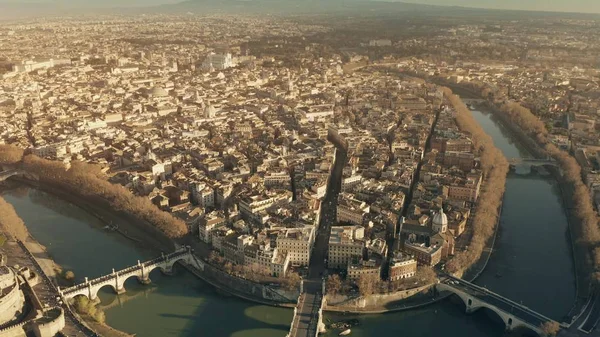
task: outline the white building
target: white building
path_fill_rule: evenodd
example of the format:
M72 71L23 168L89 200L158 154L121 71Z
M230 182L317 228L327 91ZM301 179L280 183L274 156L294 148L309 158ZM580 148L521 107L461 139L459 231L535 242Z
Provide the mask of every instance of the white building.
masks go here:
M364 217L370 212L370 206L365 203L352 198L346 195L342 195L338 200L337 211L337 217L338 221L350 223L356 225L362 225L364 221Z
M286 188L290 186L291 184L291 179L290 174L284 171L282 172L275 172L267 174L265 174L264 179L264 186L267 187L281 187Z
M256 195L240 199L238 204L241 214L251 220L260 221L260 212L266 209L272 205L276 200L276 198L265 197L261 195Z
M66 145L61 143L51 144L34 148L32 151L33 154L39 157L46 158L61 158L67 154L67 149Z
M276 277L285 277L290 263L290 259L288 254L280 251L278 248L273 248L264 243L259 245L254 244L246 247L244 264L248 266L255 264L264 269L268 270L270 274Z
M392 41L388 39L380 39L376 40L370 40L369 42L369 46L374 47L381 47L390 46L392 45Z
M351 258L356 257L362 257L364 246L365 248L364 235L364 227L360 226L336 226L331 229L331 235L329 241L329 254L328 267L338 269L346 269Z
M220 54L212 53L207 56L202 65L203 70L224 70L235 66L231 53L224 54Z
M310 227L285 229L280 232L276 240L277 248L283 253L287 253L290 261L292 264L300 266L308 266L310 259L311 251L314 243L315 235L315 228L311 226Z
M217 228L221 227L225 225L225 219L221 217L214 215L208 214L204 219L200 220L199 227L199 236L200 240L206 243L212 243L213 239L212 232Z
M443 209L439 209L441 210L435 214L432 221L432 228L433 232L440 233L446 233L446 232L448 228L448 221L447 216L444 212Z
M209 186L203 183L197 183L192 190L192 194L194 199L204 208L211 207L215 207L215 193L213 189Z
M360 184L362 180L362 176L360 175L353 175L350 177L344 178L342 181L342 190L343 192L351 190L354 186L356 186Z

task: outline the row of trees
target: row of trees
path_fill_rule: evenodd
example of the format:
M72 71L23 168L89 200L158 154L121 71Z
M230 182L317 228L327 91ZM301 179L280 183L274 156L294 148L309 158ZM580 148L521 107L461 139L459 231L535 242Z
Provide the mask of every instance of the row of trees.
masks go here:
M382 294L405 290L422 286L433 283L436 279L436 275L432 268L426 267L420 267L414 277L403 279L396 281L384 281L376 274L367 274L361 275L355 283L358 288L359 294L363 297L378 293ZM337 274L328 275L325 286L327 294L334 296L338 294L347 294L352 288L352 283L348 280L344 280Z
M484 83L472 83L469 89L479 93L490 100L498 112L502 114L509 120L516 125L528 136L535 141L540 148L557 161L563 172L563 178L569 186L572 196L573 214L576 219L575 233L578 243L585 245L589 253L585 261L592 264L591 270L600 270L600 232L597 214L592 203L590 190L584 183L582 179L581 168L574 157L554 145L549 138L549 133L543 121L528 109L515 102L508 101L502 92L492 89ZM600 273L594 273L594 279L600 283Z
M62 162L46 160L33 155L27 155L22 158L21 168L29 173L35 174L41 181L53 184L57 184L84 197L100 197L108 201L111 206L118 211L123 211L151 224L167 236L171 238L179 238L188 233L187 225L181 220L174 217L170 214L162 211L152 204L150 200L143 197L135 196L123 186L114 185L107 181L98 166L74 161L67 170Z
M4 233L15 240L26 241L29 234L27 229L21 218L18 215L12 205L7 202L0 196L0 232Z
M119 211L123 211L133 215L137 218L145 221L151 224L167 236L171 238L178 238L184 236L188 231L187 225L181 220L174 217L170 214L160 210L151 203L147 198L135 196L123 186L110 184L98 165L74 161L68 170L62 162L43 159L31 154L25 156L22 149L11 145L0 145L0 165L7 165L18 166L27 172L38 176L41 181L59 185L82 196L100 197L108 201L113 208Z
M448 271L452 273L465 270L478 260L481 256L488 240L493 236L498 219L506 182L509 165L507 160L500 150L496 148L491 137L487 134L474 119L470 111L458 96L454 95L449 88L444 88L444 94L456 111L455 118L458 127L463 131L470 133L476 150L479 155L485 181L474 212L472 223L473 228L471 242L468 250L457 253L447 264Z
M235 264L221 256L217 251L212 251L209 256L209 260L210 264L218 268L231 275L249 280L257 283L266 281L272 276L269 268L260 265L256 263L249 265ZM281 279L281 283L284 288L291 291L299 289L301 278L298 273L291 271L286 274L286 277Z

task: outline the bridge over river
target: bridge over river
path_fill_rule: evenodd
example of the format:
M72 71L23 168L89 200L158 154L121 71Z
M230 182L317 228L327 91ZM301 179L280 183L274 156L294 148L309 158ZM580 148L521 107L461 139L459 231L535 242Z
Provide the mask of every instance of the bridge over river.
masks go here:
M542 333L541 326L545 323L555 321L525 306L479 286L473 284L462 279L451 276L447 276L435 287L439 291L447 291L455 294L462 299L465 304L467 313L471 313L482 308L486 308L496 313L503 321L507 330L511 330L517 328L527 328L541 335Z
M302 284L303 291L301 292L297 305L294 309L294 315L289 332L288 337L317 337L319 332L323 332L325 328L323 322L324 288L324 282L317 280L305 280Z
M86 296L91 300L96 300L98 291L105 286L110 286L117 294L121 294L125 292L124 284L126 280L132 277L136 277L140 283L145 284L150 283L149 275L154 269L159 268L163 273L170 274L173 266L176 262L181 261L195 266L202 270L204 265L194 257L192 250L188 247L183 247L174 252L143 263L139 261L136 265L117 271L113 269L112 273L90 280L86 277L83 283L64 289L59 288L59 292L62 297L67 300L80 295Z
M514 166L542 166L546 165L558 167L558 164L554 159L550 158L542 159L523 157L521 158L513 158L509 159L509 163Z

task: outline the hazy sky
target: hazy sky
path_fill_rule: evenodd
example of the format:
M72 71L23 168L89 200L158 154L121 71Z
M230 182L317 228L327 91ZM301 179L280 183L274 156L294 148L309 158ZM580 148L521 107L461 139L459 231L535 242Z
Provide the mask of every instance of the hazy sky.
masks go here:
M600 0L409 0L405 2L409 2L436 5L453 5L471 7L476 7L502 9L539 10L542 11L556 11L571 12L594 13L600 13Z
M600 0L379 0L392 2L397 1L436 5L450 5L470 7L505 9L532 10L571 12L594 13L600 13ZM64 5L79 5L99 7L111 7L115 5L128 7L135 6L153 5L182 2L184 0L0 0L0 4L5 3L56 3ZM364 1L372 1L370 0L361 0Z

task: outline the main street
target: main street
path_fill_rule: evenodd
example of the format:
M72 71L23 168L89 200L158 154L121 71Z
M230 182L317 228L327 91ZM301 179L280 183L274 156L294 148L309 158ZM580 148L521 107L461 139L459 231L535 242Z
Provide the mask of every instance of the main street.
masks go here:
M334 163L329 180L326 194L321 206L320 220L314 245L310 260L308 276L303 282L303 291L300 297L296 316L294 320L291 333L291 337L302 336L315 336L318 329L319 316L323 295L323 284L325 275L329 238L332 226L336 221L336 212L337 198L341 189L341 182L343 169L346 163L347 157L346 151L338 146Z
M339 146L336 152L336 156L329 180L326 194L321 206L320 220L309 266L309 274L308 278L312 280L321 279L326 269L326 262L329 239L332 225L336 222L336 215L337 199L341 189L342 172L347 160L347 152Z

